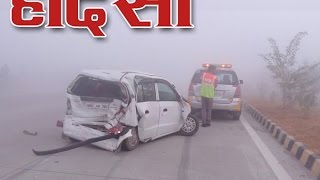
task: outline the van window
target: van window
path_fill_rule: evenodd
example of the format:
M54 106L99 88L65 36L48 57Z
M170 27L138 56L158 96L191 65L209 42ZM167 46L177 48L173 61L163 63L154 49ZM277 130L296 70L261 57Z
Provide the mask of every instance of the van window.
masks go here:
M126 102L127 98L126 88L118 82L106 81L86 76L81 76L83 77L79 77L70 89L70 93L77 96L83 97L104 98L110 99L111 101L114 99L118 99L123 101Z
M200 70L196 71L192 79L192 83L194 84L198 84L202 82L202 76L204 72L204 70Z
M239 83L239 81L234 71L218 70L216 73L217 78L218 80L218 84L229 85L238 85Z

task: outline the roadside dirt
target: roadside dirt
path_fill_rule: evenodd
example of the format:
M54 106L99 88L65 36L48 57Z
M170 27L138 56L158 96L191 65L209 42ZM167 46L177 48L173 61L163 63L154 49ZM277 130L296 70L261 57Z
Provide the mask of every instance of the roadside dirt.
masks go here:
M278 125L281 127L291 135L295 137L299 141L303 142L307 146L316 153L320 155L320 107L315 108L310 111L307 115L297 108L283 109L281 105L276 103L272 103L270 102L257 99L252 99L247 101L248 102Z

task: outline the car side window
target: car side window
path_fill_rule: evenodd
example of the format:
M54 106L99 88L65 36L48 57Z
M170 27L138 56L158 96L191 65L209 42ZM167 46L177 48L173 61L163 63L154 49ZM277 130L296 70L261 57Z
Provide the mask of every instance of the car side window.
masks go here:
M156 99L155 84L152 82L142 82L138 84L137 91L137 102L143 102L156 101Z
M177 95L173 89L168 84L164 83L160 83L162 82L158 83L157 83L159 95L159 100L162 101L178 101L178 99Z

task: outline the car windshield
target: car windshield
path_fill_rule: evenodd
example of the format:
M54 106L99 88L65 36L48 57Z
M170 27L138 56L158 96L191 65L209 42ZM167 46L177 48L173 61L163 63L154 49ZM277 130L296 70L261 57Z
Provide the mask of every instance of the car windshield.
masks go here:
M235 72L234 71L226 70L217 70L215 74L216 75L218 80L218 84L227 85L238 85L239 83L238 78ZM194 84L198 84L201 83L201 79L202 75L204 72L204 70L198 70L194 75L192 79L192 83Z

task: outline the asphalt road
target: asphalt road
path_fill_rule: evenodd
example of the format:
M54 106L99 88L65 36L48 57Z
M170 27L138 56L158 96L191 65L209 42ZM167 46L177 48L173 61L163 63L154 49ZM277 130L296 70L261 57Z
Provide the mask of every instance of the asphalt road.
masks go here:
M276 169L283 168L283 173L288 175L293 179L314 179L304 167L288 153L257 123L244 112L240 121L231 120L228 116L221 115L214 118L212 126L208 128L200 128L199 132L193 137L186 137L175 135L168 136L152 142L141 144L135 151L113 153L91 146L83 147L66 152L49 156L35 156L30 149L48 149L68 145L68 141L61 138L61 129L55 126L57 120L61 120L65 111L65 99L63 94L36 94L5 97L0 97L0 179L18 179L25 180L44 179L55 180L59 179L126 180L208 180L214 179L221 180L249 180L253 179L262 180L282 179ZM36 136L23 134L24 129L30 132L37 132ZM254 132L249 133L247 128L251 128ZM269 159L276 158L276 164ZM246 128L243 123L247 124Z

